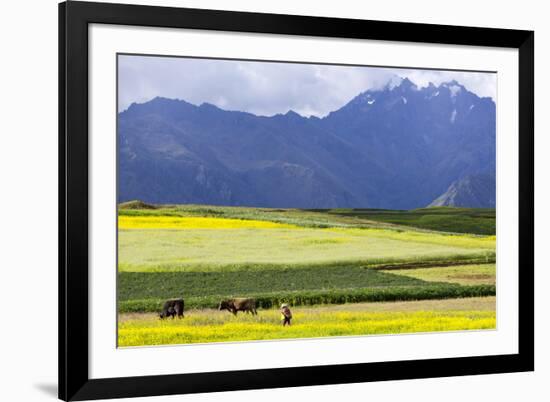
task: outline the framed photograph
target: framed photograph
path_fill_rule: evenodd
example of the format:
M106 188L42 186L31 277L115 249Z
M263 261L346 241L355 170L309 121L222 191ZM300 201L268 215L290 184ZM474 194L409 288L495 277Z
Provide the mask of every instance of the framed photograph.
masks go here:
M527 371L534 370L534 32L527 31L69 1L59 5L59 397L66 401Z

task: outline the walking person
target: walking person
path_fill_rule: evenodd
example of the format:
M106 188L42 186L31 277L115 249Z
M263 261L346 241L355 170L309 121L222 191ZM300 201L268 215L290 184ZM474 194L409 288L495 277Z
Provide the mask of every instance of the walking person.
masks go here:
M283 303L280 310L281 312L281 318L282 324L283 326L287 325L291 325L292 314L288 305L289 304Z

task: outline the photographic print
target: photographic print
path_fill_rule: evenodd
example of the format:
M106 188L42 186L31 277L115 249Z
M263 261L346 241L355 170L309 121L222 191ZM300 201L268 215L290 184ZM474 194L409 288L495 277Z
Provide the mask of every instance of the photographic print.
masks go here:
M496 111L497 73L490 71L464 71L378 66L363 66L123 54L117 54L117 179L118 255L117 291L118 347L423 333L496 329Z

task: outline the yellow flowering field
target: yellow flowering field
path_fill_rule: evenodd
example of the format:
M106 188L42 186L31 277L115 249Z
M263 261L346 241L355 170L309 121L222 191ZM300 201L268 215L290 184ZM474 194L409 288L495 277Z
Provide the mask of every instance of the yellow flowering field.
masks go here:
M223 218L207 217L188 217L166 216L125 216L123 215L118 217L118 225L119 229L244 229L259 228L263 229L278 228L278 229L299 228L298 226L267 221Z
M283 327L280 322L280 313L276 310L260 310L258 316L240 314L236 317L228 313L211 310L193 311L187 313L185 318L162 320L151 314L135 314L119 320L119 347L171 344L179 344L301 338L311 338L337 336L414 333L444 331L479 330L496 328L496 314L494 309L484 310L441 309L413 311L393 311L389 309L377 311L366 311L353 304L349 309L345 306L339 306L335 308L293 308L293 326Z
M208 310L195 310L187 311L184 319L159 320L155 314L132 313L119 315L119 347L131 346L240 341L338 336L416 333L421 332L496 329L495 297L471 297L473 298L398 302L358 303L350 304L292 308L293 318L291 327L282 327L280 319L280 314L277 309L259 310L257 316L239 313L236 317L226 311Z

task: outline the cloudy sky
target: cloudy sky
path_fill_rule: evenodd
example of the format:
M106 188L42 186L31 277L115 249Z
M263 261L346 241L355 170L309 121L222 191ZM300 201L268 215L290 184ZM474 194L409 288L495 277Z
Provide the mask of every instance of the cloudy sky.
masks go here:
M321 117L341 107L358 94L369 89L379 89L406 76L418 86L426 86L431 82L437 85L454 79L479 96L489 96L496 100L496 74L490 73L456 72L433 70L403 69L261 62L119 55L119 111L123 111L132 103L143 103L157 96L184 100L197 105L207 102L227 110L237 110L268 116L292 110L304 116L314 115Z

